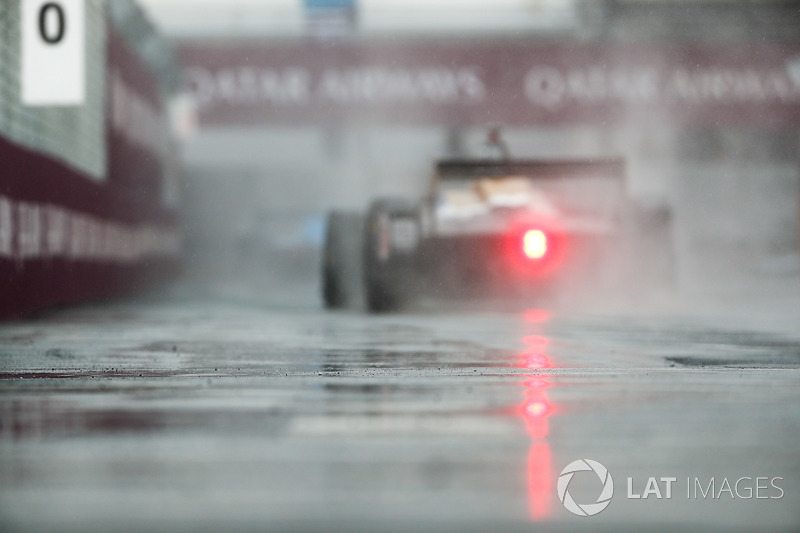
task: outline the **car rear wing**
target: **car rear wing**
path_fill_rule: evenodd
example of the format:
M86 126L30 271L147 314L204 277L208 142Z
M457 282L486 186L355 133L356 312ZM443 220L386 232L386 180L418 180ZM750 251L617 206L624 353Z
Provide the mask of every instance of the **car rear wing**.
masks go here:
M621 158L609 158L607 159L561 160L505 160L483 159L447 159L438 161L435 166L436 177L443 180L473 177L479 179L495 177L502 178L512 175L520 175L535 179L563 179L571 177L584 177L588 175L599 178L625 179L625 161Z
M554 207L563 221L577 224L586 221L593 226L614 224L619 218L627 200L625 161L620 158L605 159L561 160L480 160L449 159L437 162L431 194L441 209L444 203L444 208L467 213L465 206L448 205L461 197L481 198L487 192L497 191L513 193L522 189L525 181L538 198L543 198ZM468 206L477 211L481 205Z

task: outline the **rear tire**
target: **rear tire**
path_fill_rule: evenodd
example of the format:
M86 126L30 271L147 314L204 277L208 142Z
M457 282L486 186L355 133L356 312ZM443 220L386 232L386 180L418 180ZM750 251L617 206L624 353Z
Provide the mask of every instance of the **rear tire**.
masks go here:
M405 282L409 278L408 263L415 250L398 252L391 241L391 223L393 218L412 218L416 220L416 206L402 201L386 200L378 200L372 204L367 214L364 226L363 263L365 296L367 309L371 312L387 312L399 310L408 300L408 288Z
M331 309L345 308L356 304L359 296L360 264L360 239L363 232L363 220L360 214L337 211L332 211L327 218L327 225L322 264L322 294L325 307Z

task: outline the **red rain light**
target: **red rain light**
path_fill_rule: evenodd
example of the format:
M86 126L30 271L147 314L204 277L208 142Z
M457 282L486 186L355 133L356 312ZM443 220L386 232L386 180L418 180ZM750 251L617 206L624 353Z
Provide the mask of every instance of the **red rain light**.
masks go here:
M504 241L504 251L509 272L523 276L527 279L545 279L558 272L568 253L569 239L556 220L532 220L523 218L512 223L508 229Z
M541 259L547 254L548 248L548 240L546 235L542 230L536 229L530 229L525 232L522 239L523 252L528 259L537 260Z

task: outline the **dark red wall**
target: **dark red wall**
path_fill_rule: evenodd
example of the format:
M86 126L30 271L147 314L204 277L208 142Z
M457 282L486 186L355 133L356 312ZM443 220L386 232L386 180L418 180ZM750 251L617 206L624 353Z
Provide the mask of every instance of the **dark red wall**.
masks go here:
M163 116L164 111L156 79L128 47L122 37L109 25L107 48L107 116L108 178L111 186L127 188L133 194L149 202L158 202L163 169L163 162L160 155L132 141L118 129L114 128L112 118L114 99L112 74L116 73L120 76L126 87L130 88L136 97L150 106ZM129 112L135 114L135 110L129 106Z
M151 284L174 276L180 268L180 257L176 248L125 259L94 253L76 254L64 249L49 249L48 226L56 224L53 210L68 213L67 222L58 226L64 228L64 242L69 242L75 232L86 231L72 218L91 217L94 227L112 226L132 232L147 230L178 238L180 225L179 212L160 206L160 192L164 161L160 155L136 143L112 128L108 111L106 121L106 143L108 171L104 180L94 180L56 158L19 145L0 136L0 195L11 207L12 249L10 253L0 252L0 319L16 318L57 305L91 301L112 296L131 294ZM112 30L109 34L107 72L117 70L134 93L162 114L164 108L155 78L124 43L123 39ZM35 221L35 252L24 253L23 219ZM35 206L38 215L22 214L27 206Z

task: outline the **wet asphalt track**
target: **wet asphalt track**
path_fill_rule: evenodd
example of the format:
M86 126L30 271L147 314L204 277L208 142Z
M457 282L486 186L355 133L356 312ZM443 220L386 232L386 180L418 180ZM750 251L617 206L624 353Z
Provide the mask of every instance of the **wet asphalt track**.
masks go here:
M417 311L376 317L354 312L325 313L312 298L259 300L247 289L156 301L88 307L51 313L39 319L0 326L0 531L487 531L692 529L795 530L800 524L800 299L792 289L701 308L670 305L660 311L620 310ZM560 504L556 486L562 468L582 457L601 462L613 476L615 494L607 508L594 517L575 517ZM578 473L568 491L578 503L594 503L602 484L592 473ZM767 483L757 500L723 492L716 498L696 494L695 477L705 489L713 478L715 491L742 478L739 494ZM663 497L627 498L629 477L632 494L642 494L653 476ZM670 500L660 477L675 477Z

